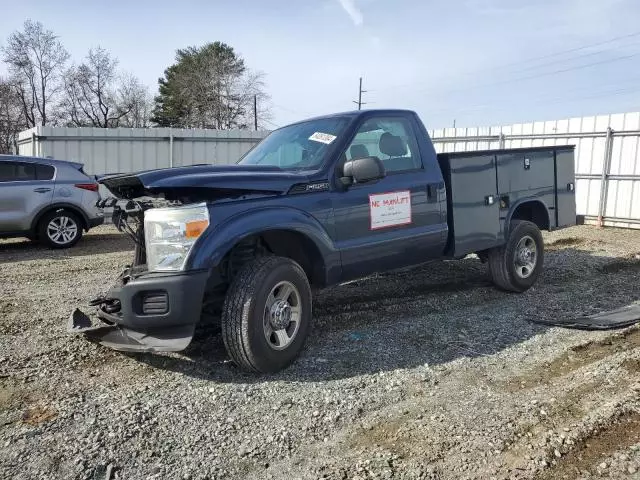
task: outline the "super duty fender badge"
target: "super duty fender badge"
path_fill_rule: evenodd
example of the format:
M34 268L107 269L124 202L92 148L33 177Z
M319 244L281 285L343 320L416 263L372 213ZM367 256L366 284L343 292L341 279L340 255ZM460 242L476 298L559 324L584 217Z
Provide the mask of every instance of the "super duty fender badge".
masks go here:
M327 182L322 182L318 183L314 183L306 185L306 191L312 192L329 190L329 183Z
M391 227L395 226L411 224L412 220L411 197L410 190L400 191L369 195L370 217L370 225L371 230Z

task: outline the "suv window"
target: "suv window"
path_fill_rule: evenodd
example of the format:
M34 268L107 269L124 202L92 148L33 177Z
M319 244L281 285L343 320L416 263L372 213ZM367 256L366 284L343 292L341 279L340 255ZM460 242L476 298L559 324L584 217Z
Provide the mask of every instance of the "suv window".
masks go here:
M22 181L39 180L49 180L53 179L55 168L49 165L35 164L23 162L0 162L0 182Z
M55 170L53 166L48 165L38 164L36 167L36 180L52 180L54 176Z
M407 119L390 117L378 117L367 120L362 124L345 153L346 159L360 158L370 156L376 156L381 159L387 172L395 172L408 171L423 168L412 128Z

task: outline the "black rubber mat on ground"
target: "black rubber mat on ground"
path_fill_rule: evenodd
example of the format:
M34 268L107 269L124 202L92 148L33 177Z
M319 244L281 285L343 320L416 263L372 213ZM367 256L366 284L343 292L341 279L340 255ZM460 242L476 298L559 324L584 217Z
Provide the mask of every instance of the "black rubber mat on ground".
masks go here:
M631 305L618 309L583 317L552 320L529 320L535 323L560 327L587 330L605 330L625 328L640 322L640 303Z

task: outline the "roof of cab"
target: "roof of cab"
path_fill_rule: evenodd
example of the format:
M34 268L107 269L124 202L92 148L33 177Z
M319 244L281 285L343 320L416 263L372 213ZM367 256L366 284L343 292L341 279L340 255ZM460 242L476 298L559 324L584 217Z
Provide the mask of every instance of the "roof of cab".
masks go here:
M416 115L415 111L404 109L365 109L363 110L355 110L335 113L312 117L299 120L290 124L291 125L315 120L338 117L351 117L368 116L372 114L381 115L390 115L407 114Z
M10 155L0 154L0 162L9 161L17 161L27 163L36 163L50 165L56 167L65 166L69 166L77 169L81 169L84 165L81 163L63 160L59 160L48 158L40 157L36 157L16 155Z

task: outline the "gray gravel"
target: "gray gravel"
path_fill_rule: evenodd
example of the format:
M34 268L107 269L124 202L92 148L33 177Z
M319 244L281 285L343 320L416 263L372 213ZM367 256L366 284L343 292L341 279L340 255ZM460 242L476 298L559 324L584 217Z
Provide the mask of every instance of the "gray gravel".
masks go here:
M0 478L130 479L297 478L361 479L378 478L593 478L640 478L640 328L617 332L583 332L544 327L527 320L585 314L626 305L640 299L640 231L576 227L547 235L546 271L535 288L521 295L498 292L488 281L485 267L476 259L439 263L350 283L319 293L315 303L314 330L302 357L284 373L268 376L242 374L227 359L219 336L200 336L185 353L160 355L124 355L67 335L63 326L71 309L106 289L131 256L129 241L107 226L92 231L72 250L52 252L22 241L0 241Z

